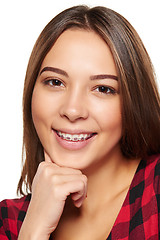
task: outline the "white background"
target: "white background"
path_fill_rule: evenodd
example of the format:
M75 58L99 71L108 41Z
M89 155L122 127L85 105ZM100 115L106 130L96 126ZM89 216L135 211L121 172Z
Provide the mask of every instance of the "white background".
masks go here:
M160 87L160 30L159 26L160 22L160 0L136 0L132 1L124 0L86 0L82 1L78 0L72 0L68 1L62 0L29 0L25 1L17 0L6 0L0 2L0 200L7 198L12 198L16 197L16 188L20 176L21 168L22 131L22 96L25 73L28 60L33 46L40 32L53 17L61 11L74 5L83 4L91 6L102 5L113 9L121 14L128 19L138 32L142 39L148 51L156 71L158 83Z

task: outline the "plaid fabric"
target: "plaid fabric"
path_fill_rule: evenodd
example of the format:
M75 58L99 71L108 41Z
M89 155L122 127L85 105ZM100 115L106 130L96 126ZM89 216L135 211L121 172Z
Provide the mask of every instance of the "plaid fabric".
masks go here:
M139 165L136 172L125 200L107 240L156 240L160 239L160 176L160 155L154 155L156 156L149 157L145 160L142 160ZM10 200L5 200L0 203L0 240L13 240L17 239L19 231L26 213L30 200L31 196L29 195L20 199Z
M138 167L125 200L117 218L110 234L107 240L144 240L142 239L149 240L156 240L160 239L160 155L156 155L141 161Z
M28 195L24 197L23 198L10 200L5 200L0 203L0 240L17 240L19 231L25 216L30 200L31 195Z

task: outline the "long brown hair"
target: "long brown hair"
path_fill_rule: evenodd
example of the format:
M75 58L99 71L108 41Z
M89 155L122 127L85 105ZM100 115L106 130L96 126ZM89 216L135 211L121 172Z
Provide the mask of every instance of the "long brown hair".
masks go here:
M59 14L49 22L42 32L37 40L32 52L28 65L24 86L23 101L23 168L21 177L18 186L18 192L24 195L23 186L24 184L26 193L31 191L31 185L39 163L44 160L43 147L38 137L33 123L31 111L31 102L33 90L41 65L45 57L59 36L66 30L70 28L79 28L91 31L95 31L98 35L102 37L112 52L117 69L120 91L122 107L122 138L120 143L122 152L127 158L143 158L148 155L154 154L160 152L160 99L155 81L155 77L151 61L143 44L137 33L127 20L119 14L112 10L104 7L98 7L90 8L86 6L77 6L68 9Z

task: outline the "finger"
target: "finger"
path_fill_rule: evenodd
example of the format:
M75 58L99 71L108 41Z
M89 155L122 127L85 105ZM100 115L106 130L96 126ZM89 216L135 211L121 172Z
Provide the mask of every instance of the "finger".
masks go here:
M72 197L73 202L76 207L80 207L82 204L85 198L86 200L87 196L87 179L85 175L83 175L84 189L83 187L82 191L79 191L71 194L71 199Z
M74 206L78 208L82 206L83 202L85 199L83 196L82 197L78 199L75 201L73 201L73 204L76 205Z
M73 203L76 207L80 207L83 203L84 199L85 200L87 196L87 183L86 179L87 179L86 177L80 180L76 180L73 182L68 182L63 185L64 188L65 186L65 190L68 191L68 197L70 194L73 201Z
M55 163L54 162L50 157L46 151L44 149L44 156L45 162L55 164L51 166L54 167L55 167L55 173L64 174L77 174L81 175L82 173L80 170L66 167L62 167L58 165Z
M68 172L64 174L63 174L58 171L60 169L55 169L54 175L52 177L52 183L56 184L54 185L59 185L71 182L80 181L84 181L85 188L86 188L86 184L84 180L82 179L84 179L83 175L77 174L68 174Z
M85 185L83 181L80 181L79 180L72 182L68 182L61 184L57 185L54 190L55 190L55 195L57 198L58 199L64 201L66 200L66 197L74 193L78 193L79 197L80 198L85 195L86 190L85 189Z

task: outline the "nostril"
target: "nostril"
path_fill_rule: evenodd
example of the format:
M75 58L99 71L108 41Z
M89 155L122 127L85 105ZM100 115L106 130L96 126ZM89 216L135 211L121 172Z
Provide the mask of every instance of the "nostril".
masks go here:
M87 108L83 105L82 107L81 104L77 103L71 106L67 105L66 105L61 108L60 113L61 117L65 118L72 122L73 122L80 119L84 119L88 118L88 112Z

